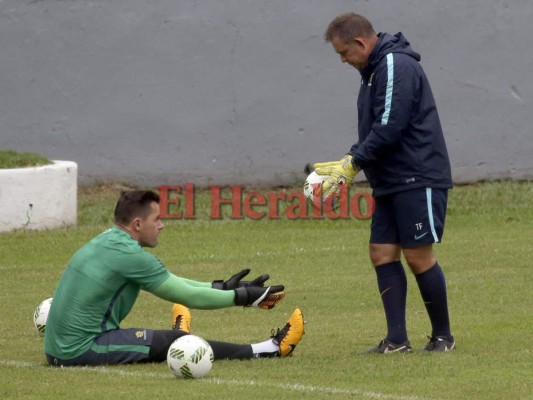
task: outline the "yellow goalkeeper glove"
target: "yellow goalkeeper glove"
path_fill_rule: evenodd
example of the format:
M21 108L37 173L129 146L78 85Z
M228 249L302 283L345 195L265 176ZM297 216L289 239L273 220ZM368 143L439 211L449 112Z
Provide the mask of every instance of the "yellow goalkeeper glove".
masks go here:
M326 175L331 177L322 183L322 199L324 200L331 195L340 192L340 186L345 184L350 185L357 174L362 169L355 165L352 164L352 155L346 155L341 160L337 161L319 163L315 163L314 166L315 172L319 175Z

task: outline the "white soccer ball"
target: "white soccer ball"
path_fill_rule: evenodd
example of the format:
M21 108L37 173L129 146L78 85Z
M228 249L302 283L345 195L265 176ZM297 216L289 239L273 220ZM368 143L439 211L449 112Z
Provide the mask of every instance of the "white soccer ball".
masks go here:
M203 339L194 335L185 335L175 340L169 348L167 355L167 363L173 374L180 378L191 379L201 378L208 374L212 367L214 359L214 354L210 345Z
M46 324L50 307L52 303L53 298L48 298L40 303L35 310L33 319L34 321L34 325L39 335L40 336L44 336Z
M304 196L311 202L320 201L321 199L322 187L322 183L329 178L329 176L323 175L319 175L314 171L309 174L305 181L303 189Z

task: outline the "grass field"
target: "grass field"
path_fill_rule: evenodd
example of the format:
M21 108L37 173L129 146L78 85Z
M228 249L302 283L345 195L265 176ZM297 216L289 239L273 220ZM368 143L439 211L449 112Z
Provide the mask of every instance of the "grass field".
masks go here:
M110 226L112 212L119 191L111 185L80 190L78 227L42 232L17 232L0 235L1 312L0 317L0 397L4 399L133 399L343 399L533 399L533 298L532 294L533 182L497 182L458 187L450 192L448 219L444 242L437 246L437 254L447 278L452 328L457 341L457 351L447 354L425 354L420 351L430 333L429 322L413 276L409 276L407 323L411 342L415 350L412 354L362 355L356 354L377 343L385 334L385 324L379 295L367 254L369 220L347 220L231 219L211 220L199 211L209 207L209 193L197 193L198 219L168 221L157 248L152 250L173 273L200 280L222 279L248 265L254 274L271 273L271 283L285 283L287 296L279 306L270 311L236 308L213 311L193 311L193 332L205 338L239 342L254 342L268 338L272 328L282 327L295 306L302 307L307 323L305 336L291 358L242 361L217 361L208 377L195 382L175 379L165 364L139 365L99 368L50 368L45 365L41 339L33 328L32 313L39 302L52 295L63 268L73 253L90 238ZM122 327L169 329L171 304L143 292Z
M45 157L35 153L25 152L19 152L12 150L0 150L0 169L7 168L20 168L37 166L49 164L52 162Z

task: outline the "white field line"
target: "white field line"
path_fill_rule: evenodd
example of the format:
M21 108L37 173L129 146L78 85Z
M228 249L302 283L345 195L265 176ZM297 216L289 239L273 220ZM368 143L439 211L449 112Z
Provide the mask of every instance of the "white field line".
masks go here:
M232 386L245 386L266 387L309 393L321 393L331 395L356 396L366 399L407 400L432 400L432 399L415 396L394 395L356 389L347 389L331 387L307 385L295 384L272 383L260 382L252 380L230 380L215 378L203 378L202 382L219 385ZM119 369L121 367L80 367L62 368L48 367L41 363L37 363L5 360L0 360L0 365L8 367L27 368L48 368L52 371L71 372L80 372L99 373L111 375L140 378L144 378L175 379L170 372L166 373L127 371Z

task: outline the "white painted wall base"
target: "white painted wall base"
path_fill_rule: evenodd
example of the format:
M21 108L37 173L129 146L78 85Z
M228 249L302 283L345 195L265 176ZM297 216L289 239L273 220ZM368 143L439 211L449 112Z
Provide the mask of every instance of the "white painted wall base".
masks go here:
M78 168L76 162L54 160L53 164L44 166L14 169L0 169L0 232L5 232L17 229L48 229L75 225L77 220L77 172Z

